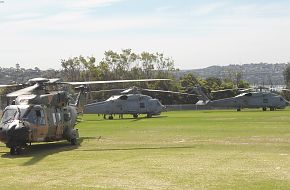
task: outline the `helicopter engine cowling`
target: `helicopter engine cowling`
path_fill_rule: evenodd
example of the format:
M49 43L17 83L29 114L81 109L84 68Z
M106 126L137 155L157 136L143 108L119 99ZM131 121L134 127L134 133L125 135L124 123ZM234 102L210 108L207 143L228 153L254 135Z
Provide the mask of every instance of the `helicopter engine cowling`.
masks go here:
M6 144L6 146L10 148L13 147L21 147L26 145L26 144L29 140L29 130L30 130L28 125L26 122L22 122L18 120L13 121L13 122L5 124L4 125L0 127L0 141Z

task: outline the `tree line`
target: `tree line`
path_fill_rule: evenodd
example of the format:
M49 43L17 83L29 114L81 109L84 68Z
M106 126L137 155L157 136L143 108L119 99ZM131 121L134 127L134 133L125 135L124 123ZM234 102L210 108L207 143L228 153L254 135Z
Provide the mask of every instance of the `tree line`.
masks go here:
M133 85L136 85L141 88L160 89L168 91L177 91L189 93L194 93L193 87L200 86L208 93L214 90L230 89L237 88L248 88L250 84L243 80L242 79L242 73L232 73L226 78L222 79L214 77L210 77L205 79L200 78L193 73L189 73L179 78L175 78L175 73L179 71L179 69L175 67L173 59L164 55L163 53L158 53L143 52L138 54L129 49L125 49L118 53L111 50L105 52L104 57L101 61L97 62L95 57L91 56L86 57L80 56L61 60L61 65L62 69L59 73L64 81L80 81L103 80L117 80L134 79L157 78L164 78L171 79L171 81L161 81L150 83L118 84L95 85L92 90L119 88L127 88ZM198 98L189 97L171 94L161 93L148 93L148 95L161 99L163 104L190 103L196 103ZM93 98L104 99L105 94L95 94ZM111 93L105 93L108 97ZM224 96L234 95L231 93Z

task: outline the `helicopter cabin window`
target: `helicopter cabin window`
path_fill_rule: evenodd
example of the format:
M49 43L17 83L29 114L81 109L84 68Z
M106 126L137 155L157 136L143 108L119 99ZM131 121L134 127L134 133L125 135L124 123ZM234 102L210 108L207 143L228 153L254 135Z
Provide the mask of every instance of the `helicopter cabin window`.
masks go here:
M57 122L59 122L59 124L62 120L60 110L58 107L56 110Z
M119 99L123 100L127 100L128 98L128 96L127 96L123 95L125 96L120 96Z
M140 108L145 108L145 104L144 103L140 103Z
M52 113L53 123L55 126L57 124L56 115L56 113Z
M27 115L26 117L28 122L32 123L33 124L45 125L46 123L44 112L43 110L36 109L32 109Z
M64 113L64 121L66 121L66 122L71 120L71 115L68 111L68 113Z

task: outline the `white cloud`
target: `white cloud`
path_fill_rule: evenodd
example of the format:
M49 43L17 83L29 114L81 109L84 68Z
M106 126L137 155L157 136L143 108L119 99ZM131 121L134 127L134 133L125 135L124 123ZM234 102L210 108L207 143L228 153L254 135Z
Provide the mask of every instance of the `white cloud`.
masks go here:
M11 0L16 7L11 7L4 13L0 11L0 29L1 33L0 40L0 66L14 65L18 61L21 66L30 67L39 66L40 68L59 67L60 60L72 56L85 55L95 55L98 59L102 58L105 50L111 49L118 51L124 48L131 48L135 51L141 51L164 52L166 56L171 56L175 61L177 66L181 68L197 68L212 65L219 65L265 61L270 62L286 62L290 60L288 43L290 45L290 19L286 10L290 9L281 5L275 5L273 9L268 4L260 6L253 4L234 6L224 3L217 3L194 7L190 16L187 11L181 12L169 7L170 5L154 10L158 15L152 15L144 13L131 16L114 15L103 18L98 15L89 15L88 7L99 7L112 5L118 1L114 0L88 1L64 0L60 1L54 0L45 0L41 1L31 0L25 1L29 6L23 2L17 3ZM50 8L55 6L56 8L47 12L45 6ZM284 13L272 16L267 13ZM223 14L218 14L220 10L225 10Z
M114 5L113 4L123 0L40 0L42 1L34 0L19 1L13 0L9 0L2 8L0 12L0 20L5 22L14 21L15 19L24 20L33 19L38 16L41 20L43 18L52 16L56 14L66 14L64 13L72 14L72 12L88 12L90 9L95 8Z
M95 7L109 6L113 4L122 1L120 0L85 0L71 1L72 0L68 1L67 5L65 5L69 8L85 9Z
M214 2L216 3L204 4L195 6L191 9L191 13L192 15L201 16L205 16L215 12L215 11L219 10L224 7L225 7L225 3L221 2Z

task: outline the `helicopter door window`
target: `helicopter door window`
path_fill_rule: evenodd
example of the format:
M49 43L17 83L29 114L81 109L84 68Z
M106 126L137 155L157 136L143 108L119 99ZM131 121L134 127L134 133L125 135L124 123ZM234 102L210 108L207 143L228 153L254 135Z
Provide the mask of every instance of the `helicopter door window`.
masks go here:
M61 116L60 109L56 109L57 122L59 122L59 124L62 120Z
M140 103L140 108L145 108L145 104L144 103Z
M58 119L58 121L61 122L62 121L61 117L61 113L59 112L57 113Z
M45 125L46 123L44 114L43 110L34 110L34 109L30 111L27 116L27 121L33 124Z
M66 122L71 120L71 116L70 113L64 113L64 121L66 121Z
M126 95L122 96L118 99L124 100L127 100L128 98L128 96L124 96Z
M46 123L45 119L44 112L43 110L38 110L34 111L36 112L37 119L39 124L41 125L45 125Z
M57 123L56 118L56 114L54 113L52 113L53 123L55 126Z
M35 110L31 110L29 114L27 115L27 119L29 123L37 124L35 123L37 123L37 119L36 112Z

